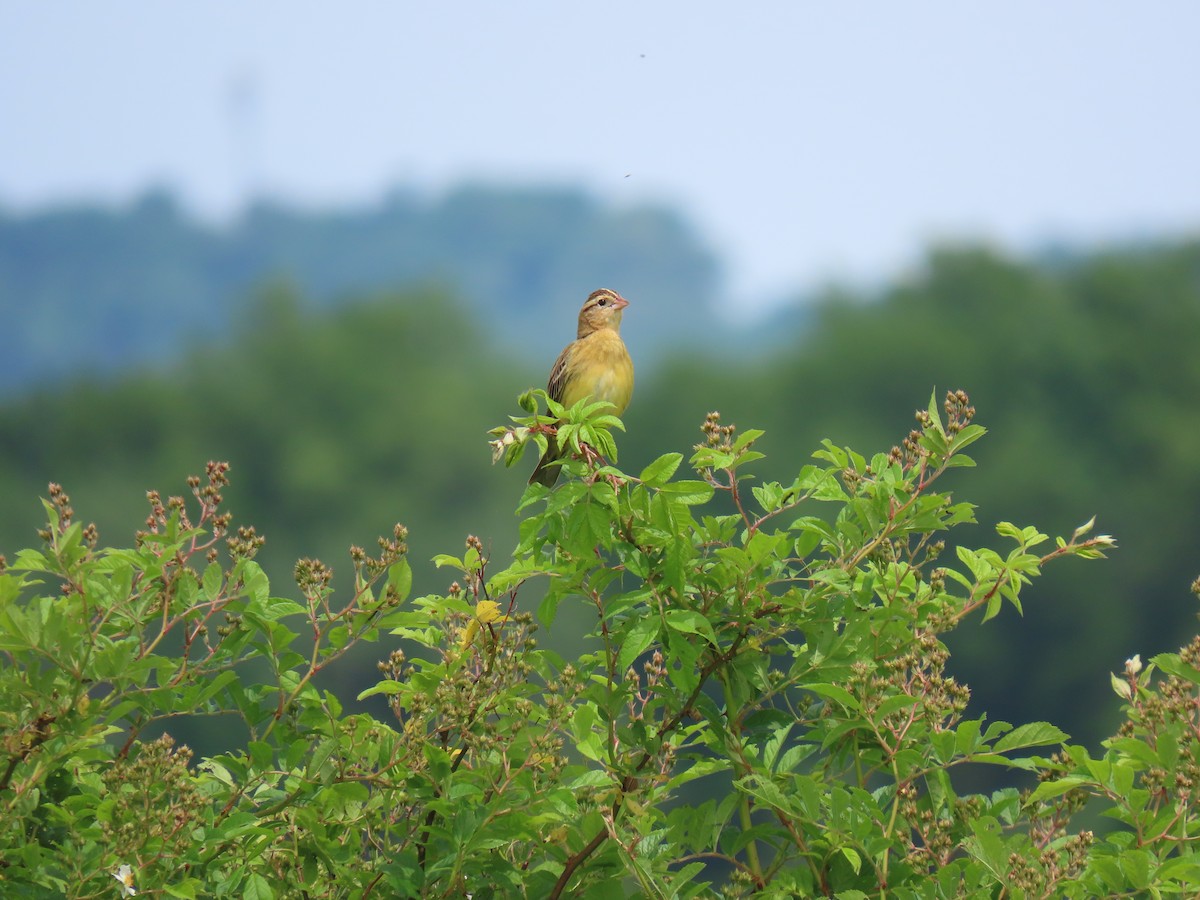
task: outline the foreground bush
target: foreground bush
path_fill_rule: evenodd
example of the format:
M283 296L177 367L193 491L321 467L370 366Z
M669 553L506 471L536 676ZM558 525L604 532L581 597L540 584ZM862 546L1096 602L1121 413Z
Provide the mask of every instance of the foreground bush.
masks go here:
M788 484L753 481L756 431L739 434L711 414L691 461L696 477L676 478L682 454L665 454L634 477L610 465L614 419L591 407L567 410L558 434L580 450L556 491L533 485L522 500L521 540L511 563L495 572L478 539L468 538L464 555L437 558L456 578L446 594L412 598L403 527L381 541L377 556L351 548L352 581L335 593L331 569L312 559L296 565L299 599L274 597L253 557L262 539L220 509L227 467L211 463L187 501L150 494L151 514L133 549L99 549L95 529L80 527L62 489L51 485L43 549L20 551L0 575L0 895L102 897L131 892L174 897L798 897L1073 897L1196 894L1194 788L1200 781L1200 641L1143 667L1135 656L1113 680L1128 720L1096 759L1049 723L1013 725L966 715L969 690L947 675L943 633L996 616L1046 564L1063 557L1098 558L1113 542L1085 527L1052 543L1033 527L997 526L1003 549L944 549L948 529L973 520L972 507L934 489L949 469L972 463L961 451L984 434L961 392L918 413L918 426L898 447L870 459L827 442ZM359 695L386 697L392 719L344 713L340 700L313 680L363 640L385 644L380 681ZM142 739L181 714L237 716L249 737L243 748L200 761L168 737ZM535 643L536 621L549 625L565 602L593 611L595 650L567 660ZM548 421L532 414L497 432L495 450L509 462L545 440ZM959 772L969 765L996 767L1013 786L986 796L961 794ZM1071 824L1087 800L1115 826L1099 836ZM535 617L527 599L533 582L544 592Z

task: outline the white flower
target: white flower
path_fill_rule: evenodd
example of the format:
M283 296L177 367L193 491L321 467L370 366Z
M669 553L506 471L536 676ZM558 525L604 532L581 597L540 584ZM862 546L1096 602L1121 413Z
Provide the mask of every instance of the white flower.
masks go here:
M121 897L131 897L136 895L137 891L133 884L134 880L133 872L131 866L127 864L123 864L111 876L121 884Z
M1126 660L1125 665L1125 671L1127 675L1136 675L1142 670L1143 666L1142 662L1140 658L1140 654L1136 654L1131 658Z

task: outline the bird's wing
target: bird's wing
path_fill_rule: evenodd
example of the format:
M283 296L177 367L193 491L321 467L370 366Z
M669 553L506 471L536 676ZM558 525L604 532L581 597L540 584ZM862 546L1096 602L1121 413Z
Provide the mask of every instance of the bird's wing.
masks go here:
M563 402L568 378L568 361L575 345L573 341L560 353L551 370L547 387L547 393L549 397L559 403Z

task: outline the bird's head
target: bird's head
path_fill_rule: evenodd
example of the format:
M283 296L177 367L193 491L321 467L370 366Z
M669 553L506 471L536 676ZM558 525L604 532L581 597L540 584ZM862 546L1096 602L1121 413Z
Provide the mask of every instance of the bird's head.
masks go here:
M614 291L607 289L600 289L591 293L580 310L578 325L578 337L582 338L601 329L608 328L618 332L623 309L630 303Z

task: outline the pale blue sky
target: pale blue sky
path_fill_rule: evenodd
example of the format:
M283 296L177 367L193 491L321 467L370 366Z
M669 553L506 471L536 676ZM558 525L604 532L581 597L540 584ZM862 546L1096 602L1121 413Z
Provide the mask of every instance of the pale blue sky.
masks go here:
M434 192L467 177L497 182L581 184L609 203L665 200L680 207L728 263L731 295L746 306L834 277L874 278L910 264L930 239L969 235L1024 249L1053 238L1077 242L1200 231L1200 3L1060 2L831 4L674 2L524 3L294 2L24 2L0 0L0 205L16 211L67 198L126 199L153 183L177 188L189 206L209 217L229 216L255 190L307 205L363 205L396 184Z

